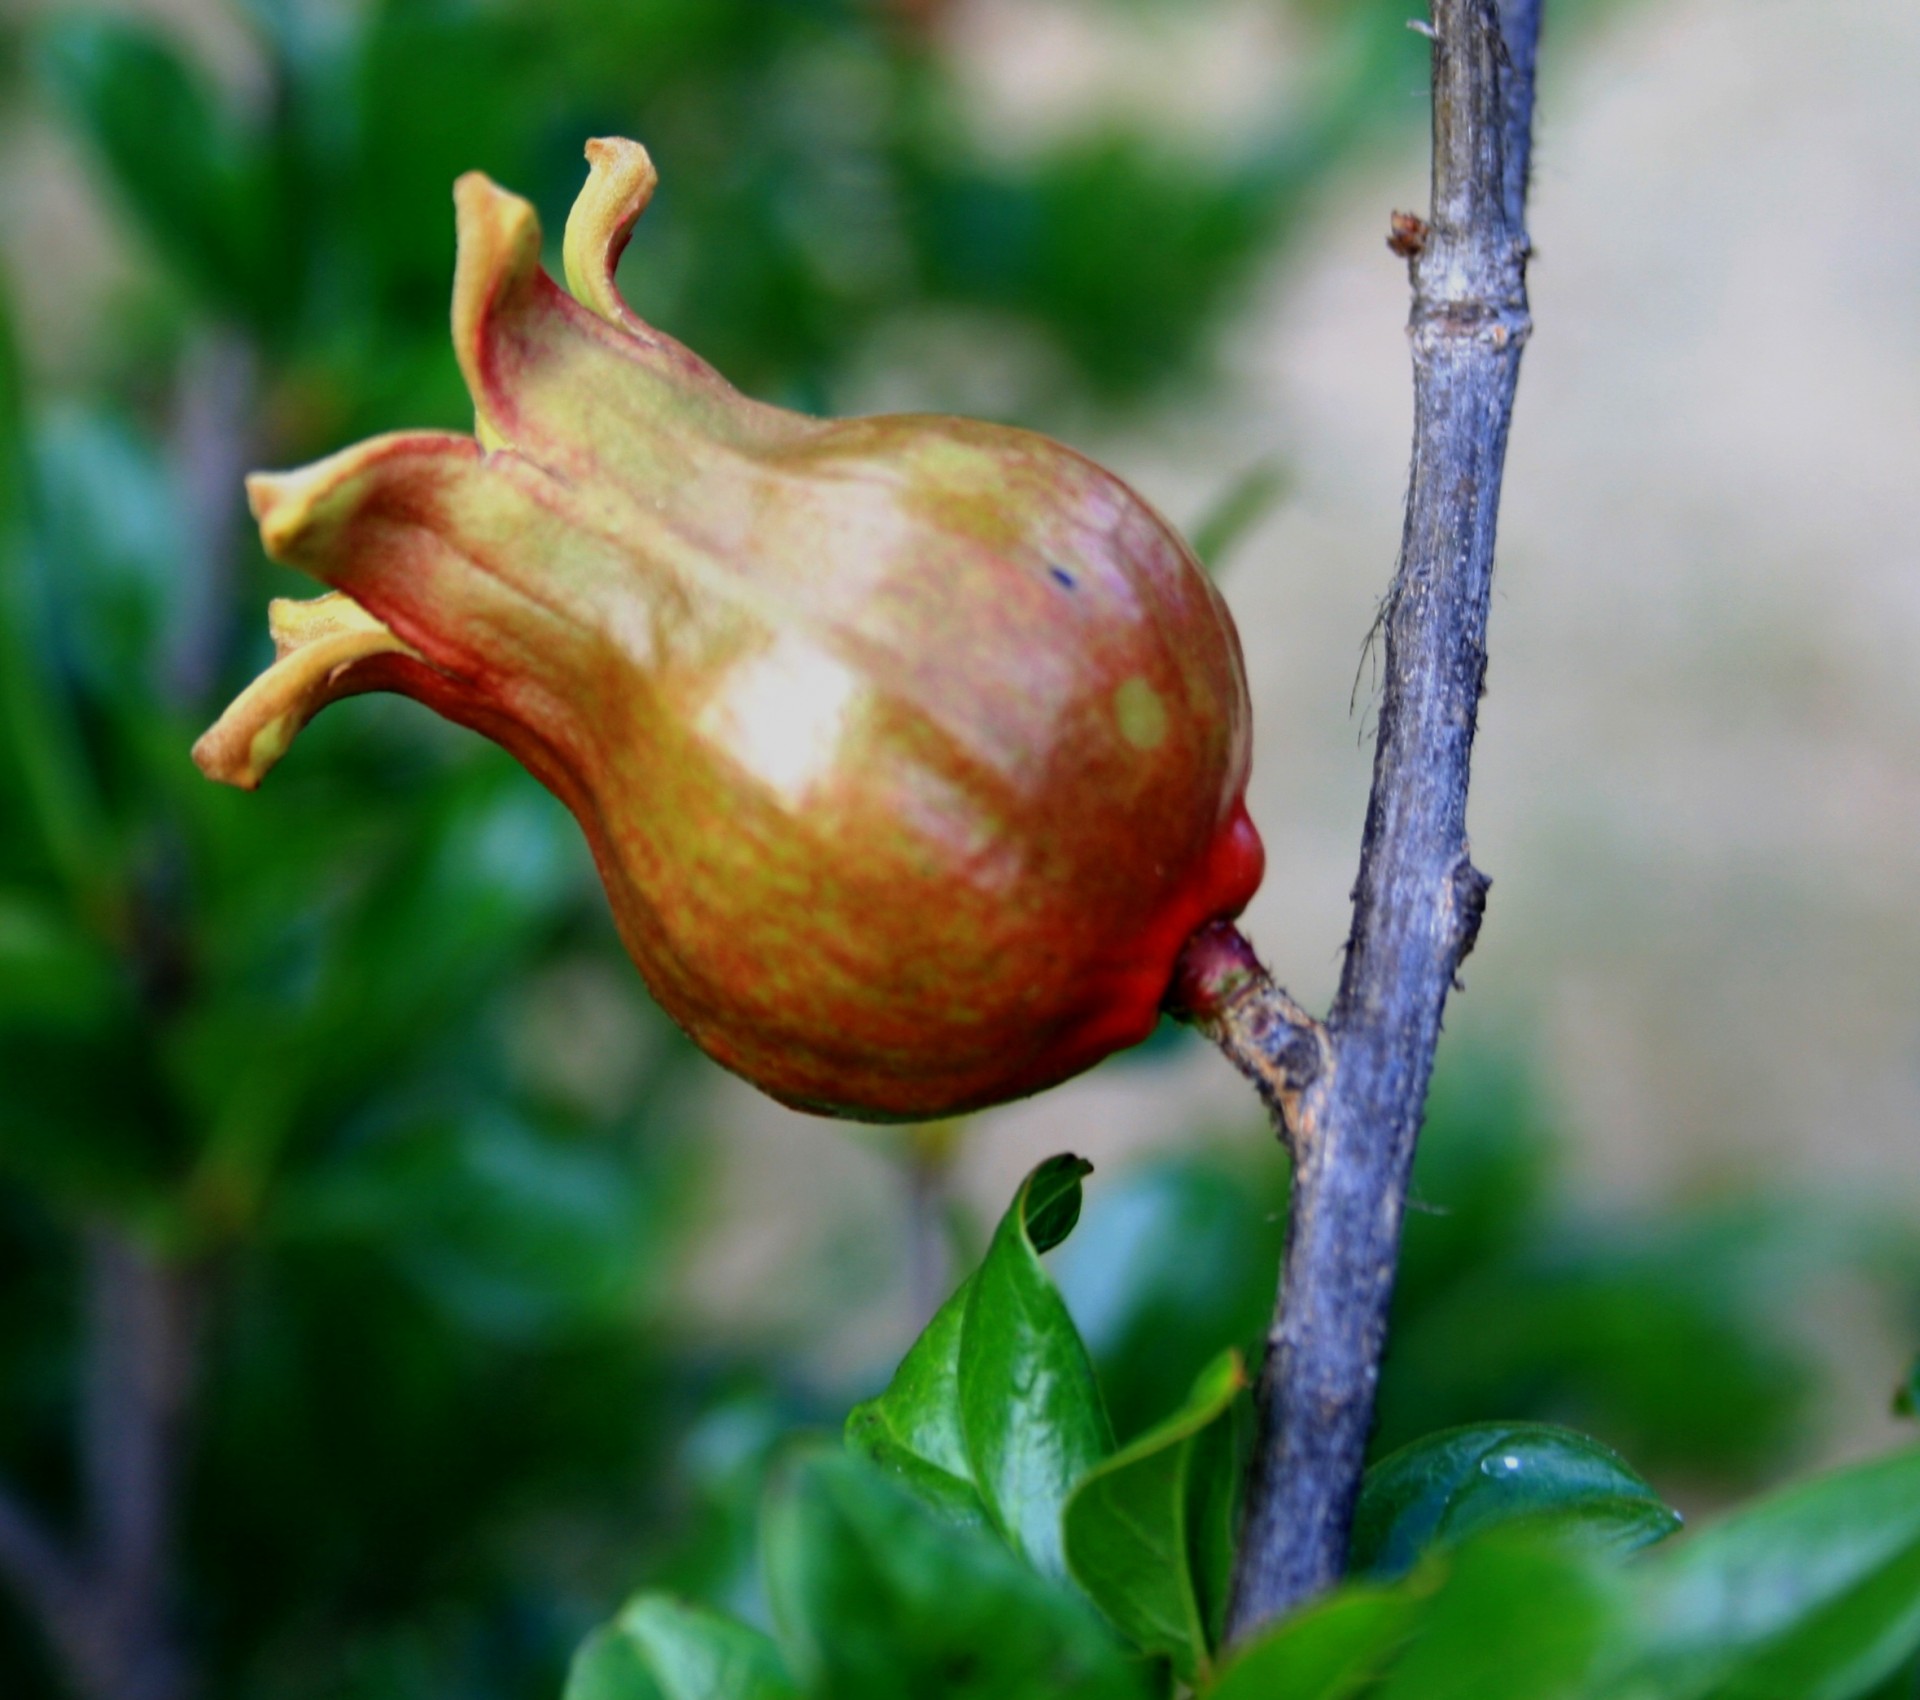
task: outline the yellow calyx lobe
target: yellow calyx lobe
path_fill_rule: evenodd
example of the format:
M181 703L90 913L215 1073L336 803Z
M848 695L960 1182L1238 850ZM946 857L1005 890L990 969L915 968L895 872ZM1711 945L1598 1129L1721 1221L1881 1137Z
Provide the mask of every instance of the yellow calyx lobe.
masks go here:
M566 294L543 271L534 209L476 173L456 185L455 352L475 405L475 436L400 431L249 485L267 553L330 588L317 602L274 604L277 659L197 745L211 777L254 786L319 706L360 690L395 689L504 744L572 809L591 842L625 943L660 1002L715 1057L789 1104L876 1119L932 1119L1037 1090L1146 1035L1184 940L1204 922L1238 912L1258 883L1263 858L1244 806L1250 719L1238 646L1226 609L1177 535L1119 479L1061 445L1024 431L931 415L817 421L755 403L625 305L614 270L656 177L637 143L599 140L565 235Z
M346 596L336 593L305 602L277 598L269 607L269 623L278 659L250 685L194 747L193 757L207 777L252 790L285 753L299 729L325 704L361 690L381 688L367 679L365 664L381 656L414 654L386 626Z
M610 323L643 337L651 337L651 330L628 308L615 283L616 266L636 223L650 201L659 179L645 147L625 139L594 139L585 146L591 174L570 212L564 235L563 258L566 284L576 299Z

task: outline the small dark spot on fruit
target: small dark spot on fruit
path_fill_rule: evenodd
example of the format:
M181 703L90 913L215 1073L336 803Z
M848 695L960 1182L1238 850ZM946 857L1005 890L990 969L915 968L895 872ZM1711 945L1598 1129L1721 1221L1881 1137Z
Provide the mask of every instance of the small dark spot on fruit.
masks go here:
M1051 576L1054 580L1065 588L1072 589L1077 588L1077 581L1072 573L1062 567L1050 563L1048 569Z

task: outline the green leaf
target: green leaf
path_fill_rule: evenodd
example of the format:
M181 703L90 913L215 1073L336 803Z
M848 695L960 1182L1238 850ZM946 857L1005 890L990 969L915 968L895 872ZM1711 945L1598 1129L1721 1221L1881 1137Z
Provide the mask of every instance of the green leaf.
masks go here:
M1062 1298L1040 1265L1039 1253L1065 1237L1079 1214L1081 1178L1092 1169L1084 1159L1063 1155L1046 1161L1030 1174L1004 1217L966 1296L957 1367L960 1420L970 1472L989 1517L1014 1548L1046 1575L1065 1576L1061 1515L1074 1484L1112 1451L1113 1435L1090 1361Z
M770 1498L764 1525L767 1585L782 1644L808 1696L823 1700L1031 1700L1143 1700L1148 1691L1139 1669L1081 1597L1035 1574L989 1532L948 1524L862 1459L813 1453L792 1465Z
M797 1700L773 1641L750 1627L662 1594L641 1594L583 1643L572 1663L563 1700Z
M1367 1470L1357 1509L1350 1561L1353 1571L1386 1579L1405 1573L1430 1546L1453 1544L1488 1527L1516 1519L1550 1522L1557 1533L1572 1535L1583 1544L1610 1551L1630 1551L1662 1539L1680 1526L1681 1518L1608 1447L1571 1431L1542 1424L1484 1424L1443 1431L1404 1447Z
M1191 1527L1189 1548L1194 1584L1211 1648L1224 1645L1233 1566L1242 1511L1244 1482L1253 1439L1253 1408L1251 1398L1235 1398L1220 1421L1210 1425L1195 1437L1189 1470Z
M1639 1571L1643 1632L1636 1655L1602 1692L1612 1700L1842 1700L1866 1692L1920 1646L1920 1448L1807 1482L1739 1513L1673 1550L1653 1556Z
M1389 1589L1368 1582L1349 1584L1239 1650L1213 1686L1200 1688L1207 1700L1341 1700L1364 1692L1372 1700L1565 1700L1584 1695L1589 1672L1622 1631L1617 1593L1593 1558L1532 1530L1496 1529L1454 1550L1437 1554Z
M869 1434L848 1439L853 1451L888 1474L929 1508L951 1523L987 1528L991 1527L986 1511L972 1483L945 1471L880 1436Z
M922 1497L960 1516L984 1514L975 1493L960 1420L959 1397L960 1340L972 1282L971 1276L946 1301L901 1362L884 1393L855 1407L846 1421L845 1438L850 1449L889 1470Z
M1424 1601L1408 1588L1386 1589L1363 1584L1348 1586L1278 1624L1237 1652L1215 1683L1200 1690L1210 1700L1344 1700L1377 1677L1404 1644L1419 1617Z
M1604 1650L1617 1641L1621 1629L1615 1599L1593 1559L1530 1531L1495 1530L1444 1556L1444 1580L1420 1613L1416 1633L1377 1692L1378 1700L1559 1700L1585 1694L1585 1681ZM1416 1575L1406 1586L1417 1588L1423 1579Z
M851 1411L844 1432L850 1450L887 1470L929 1505L955 1521L979 1521L989 1516L976 1483L962 1412L961 1385L962 1344L980 1275L969 1276L945 1302L902 1361L886 1391ZM1079 1342L1051 1284L1031 1258L1059 1244L1075 1226L1081 1202L1080 1179L1089 1165L1067 1156L1044 1164L1030 1175L1001 1229L1011 1242L1003 1257L1015 1265L995 1277L1001 1288L1038 1305L1048 1322L1042 1337L1041 1369L1054 1374L1062 1362L1072 1365ZM985 1395L985 1427L993 1434L1019 1433L1025 1419L1007 1395L1011 1382ZM1003 1313L988 1315L989 1346L1004 1342Z
M279 288L275 275L281 214L266 156L219 107L212 90L161 33L110 17L63 18L47 32L43 67L58 101L107 166L117 189L156 247L203 294L254 319L272 315Z
M1192 1681L1208 1664L1210 1643L1205 1602L1197 1574L1206 1481L1195 1478L1206 1459L1196 1451L1202 1436L1225 1417L1247 1382L1238 1352L1228 1351L1207 1368L1178 1412L1094 1469L1077 1485L1064 1510L1064 1550L1072 1574L1109 1619L1146 1653L1169 1657L1183 1680Z

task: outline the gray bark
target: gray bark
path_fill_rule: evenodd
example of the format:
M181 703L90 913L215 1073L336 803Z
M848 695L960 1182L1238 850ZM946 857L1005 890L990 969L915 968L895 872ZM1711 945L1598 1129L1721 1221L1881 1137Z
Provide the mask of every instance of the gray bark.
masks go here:
M1303 1014L1247 955L1222 969L1231 953L1217 938L1184 989L1187 1009L1260 1084L1295 1158L1295 1181L1279 1301L1257 1389L1257 1437L1232 1591L1228 1632L1235 1641L1330 1586L1343 1572L1383 1351L1408 1179L1447 995L1476 937L1489 883L1470 860L1466 820L1470 757L1486 666L1486 638L1503 463L1521 353L1528 336L1525 213L1539 0L1433 0L1433 200L1428 220L1396 219L1394 249L1410 257L1415 414L1411 476L1399 563L1379 618L1383 663L1374 769L1342 981L1324 1027Z

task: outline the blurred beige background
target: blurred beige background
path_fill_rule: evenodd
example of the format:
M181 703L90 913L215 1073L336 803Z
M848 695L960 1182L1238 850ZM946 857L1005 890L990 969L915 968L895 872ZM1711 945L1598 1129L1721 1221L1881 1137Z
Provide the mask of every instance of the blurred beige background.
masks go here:
M1533 213L1535 325L1515 424L1471 823L1477 860L1495 879L1487 923L1449 1026L1529 1039L1586 1188L1635 1198L1695 1193L1767 1176L1920 1199L1920 165L1920 8L1910 0L1671 0L1548 32ZM1397 547L1409 417L1405 272L1382 243L1390 211L1426 207L1424 137L1411 125L1403 146L1342 181L1311 214L1314 234L1244 309L1223 364L1233 383L1206 405L1088 444L1178 520L1199 517L1238 470L1273 456L1290 475L1289 497L1241 546L1222 579L1246 646L1256 703L1255 809L1272 865L1246 926L1295 994L1323 1009L1334 985L1370 764L1363 641ZM1260 5L1116 12L1043 0L960 0L955 21L981 104L1010 148L1119 103L1156 105L1183 146L1227 146L1290 93L1288 43ZM785 1327L819 1290L789 1277L799 1262L826 1259L870 1306L845 1324L842 1367L880 1355L910 1323L896 1279L900 1209L886 1138L791 1116L729 1083L710 1112L734 1154L714 1210L720 1229L684 1280L689 1302L733 1325ZM1043 1099L982 1118L960 1164L960 1186L988 1212L1039 1154L1070 1146L1103 1161L1216 1128L1262 1138L1250 1095L1217 1057L1197 1048L1158 1070L1115 1065ZM39 361L57 372L128 267L65 145L36 128L2 136L1 211ZM191 27L237 88L250 68L209 4L151 3ZM969 358L948 396L903 397L876 372L874 404L993 403L991 359ZM1882 1353L1860 1351L1833 1396L1857 1404Z

